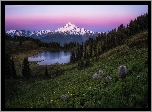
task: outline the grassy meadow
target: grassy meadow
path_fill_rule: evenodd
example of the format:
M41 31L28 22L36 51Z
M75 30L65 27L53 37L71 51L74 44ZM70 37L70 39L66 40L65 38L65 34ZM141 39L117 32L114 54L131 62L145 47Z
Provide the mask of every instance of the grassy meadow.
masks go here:
M79 63L69 63L62 65L56 64L48 66L48 73L56 75L56 70L60 71L60 75L52 79L50 78L46 79L44 78L45 66L40 66L34 62L30 62L30 67L32 74L31 78L27 81L21 76L22 64L24 57L31 56L43 50L44 49L31 50L25 53L17 53L13 55L17 74L21 77L15 80L5 79L5 86L9 88L5 88L5 108L148 108L148 46L148 31L143 31L126 39L123 44L112 49L100 55L98 59L90 59L91 63L89 67L79 70L78 71L77 64ZM127 73L127 77L123 80L118 77L118 67L121 65L125 65L128 71ZM92 78L93 74L98 73L99 70L103 70L104 75L95 80ZM106 76L110 76L112 78L110 82L106 82ZM68 96L65 100L60 97L65 94ZM126 47L126 43L128 43L128 48Z

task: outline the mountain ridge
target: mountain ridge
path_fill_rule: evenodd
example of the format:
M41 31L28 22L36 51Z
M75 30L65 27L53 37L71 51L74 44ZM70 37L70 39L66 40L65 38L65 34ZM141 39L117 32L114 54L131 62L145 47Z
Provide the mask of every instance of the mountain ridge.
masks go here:
M32 34L36 34L38 36L43 34L56 33L62 33L67 32L71 34L75 34L84 35L86 33L93 33L91 34L100 33L102 32L94 32L90 30L86 30L85 28L81 28L77 26L70 22L68 22L68 23L61 27L62 28L57 28L57 29L52 31L50 30L44 30L32 31L34 32L27 30L8 30L7 29L6 34L13 36L12 35L22 36L26 36L24 35L25 33L26 35L27 36L32 36ZM72 31L73 29L73 33Z
M68 22L68 23L61 27L62 28L56 28L58 29L53 31L49 30L44 30L36 31L30 32L32 31L18 30L12 30L6 31L6 34L11 35L13 38L15 35L19 36L23 36L35 38L41 40L43 42L48 42L48 43L53 41L54 42L60 42L62 46L64 43L75 42L81 43L85 41L89 38L94 38L99 34L97 33L102 33L100 32L95 32L88 30L87 30L84 28L80 28L72 23L70 22Z

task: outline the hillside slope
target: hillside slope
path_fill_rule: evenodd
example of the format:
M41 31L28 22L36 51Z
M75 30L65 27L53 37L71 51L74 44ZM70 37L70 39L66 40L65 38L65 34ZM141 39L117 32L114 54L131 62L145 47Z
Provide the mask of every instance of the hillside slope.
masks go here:
M137 34L131 37L124 41L124 45L119 46L108 51L101 55L97 61L92 60L91 66L82 70L76 70L77 63L73 64L69 64L61 67L71 70L65 72L64 74L57 77L53 79L44 80L40 81L36 81L33 83L22 83L18 85L17 90L18 94L14 97L9 98L11 99L6 100L6 108L65 108L148 108L148 44L148 32L144 31ZM128 74L126 78L122 81L122 80L118 78L117 70L120 65L125 65L128 70ZM93 74L99 71L103 69L104 75L97 80L92 79ZM68 97L66 100L62 100L60 96L67 93ZM111 76L111 80L108 84L106 81L106 76ZM128 43L128 45L125 44Z

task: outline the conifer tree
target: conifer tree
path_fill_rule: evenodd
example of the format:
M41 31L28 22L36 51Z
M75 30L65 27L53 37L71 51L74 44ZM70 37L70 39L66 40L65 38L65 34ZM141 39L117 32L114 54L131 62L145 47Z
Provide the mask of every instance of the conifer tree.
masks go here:
M14 61L12 56L11 64L12 70L12 78L14 78L14 80L17 76L15 66Z
M5 51L5 78L10 79L12 75L12 70L11 65L10 54L9 53Z
M70 60L70 62L75 62L75 54L76 53L72 52Z
M85 47L87 47L85 42L84 47L84 60L86 57L87 51L86 50L87 48Z
M47 78L49 76L47 66L46 64L45 73L45 77Z
M27 79L31 78L30 77L30 71L28 59L26 56L23 61L22 71L22 75Z
M21 47L22 45L22 41L21 39L18 45Z
M88 67L90 65L90 61L88 57L86 60L85 67Z
M89 52L89 57L92 58L92 56L93 46L91 42Z
M9 53L5 51L5 78L9 79L16 78L17 75L16 74L15 66L14 61L12 56L12 60L11 57Z

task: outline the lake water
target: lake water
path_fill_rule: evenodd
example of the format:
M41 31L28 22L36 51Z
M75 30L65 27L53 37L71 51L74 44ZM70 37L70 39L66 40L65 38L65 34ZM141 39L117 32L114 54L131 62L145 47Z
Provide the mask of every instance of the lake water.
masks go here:
M69 51L45 51L43 52L42 52L30 57L28 57L28 61L38 61L37 64L42 65L48 65L53 64L59 62L57 63L63 64L61 63L66 63L70 62L70 58L71 52Z

